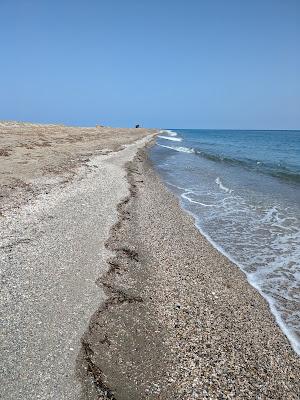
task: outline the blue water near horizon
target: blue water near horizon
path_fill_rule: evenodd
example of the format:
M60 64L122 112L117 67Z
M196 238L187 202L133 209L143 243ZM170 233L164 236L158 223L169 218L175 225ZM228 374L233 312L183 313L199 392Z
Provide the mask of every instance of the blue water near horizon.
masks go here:
M150 149L150 157L156 169L167 184L170 190L180 197L182 207L193 216L197 227L212 243L215 247L239 266L246 274L249 281L267 300L278 324L289 339L295 351L300 355L300 131L264 131L172 129L161 131L157 138L156 145Z

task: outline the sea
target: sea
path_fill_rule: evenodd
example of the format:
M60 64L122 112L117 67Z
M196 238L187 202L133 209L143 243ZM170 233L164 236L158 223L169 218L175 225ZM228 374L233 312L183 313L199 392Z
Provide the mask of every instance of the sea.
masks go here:
M159 132L156 143L150 150L149 155L156 170L171 191L180 198L181 207L193 216L198 229L215 247L237 265L246 275L248 280L266 299L278 324L289 340L294 350L300 355L300 131L218 130L192 129L166 129Z

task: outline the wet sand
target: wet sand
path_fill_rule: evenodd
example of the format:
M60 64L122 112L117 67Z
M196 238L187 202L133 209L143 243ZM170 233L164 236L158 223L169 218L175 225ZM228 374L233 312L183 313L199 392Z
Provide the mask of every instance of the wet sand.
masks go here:
M130 185L130 195L119 206L119 220L112 230L107 246L115 255L109 259L110 270L98 281L104 286L108 299L93 316L88 330L81 341L83 345L81 359L98 393L98 398L123 400L150 399L300 399L300 361L276 323L267 303L257 291L249 285L244 274L205 239L195 227L192 218L181 210L177 200L164 186L151 167L144 152L140 151L139 156L127 166Z

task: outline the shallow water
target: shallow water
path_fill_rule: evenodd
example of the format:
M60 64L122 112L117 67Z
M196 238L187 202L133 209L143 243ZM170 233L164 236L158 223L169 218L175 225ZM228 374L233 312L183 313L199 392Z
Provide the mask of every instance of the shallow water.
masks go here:
M181 130L174 129L161 131L156 144L150 151L150 156L157 170L173 192L180 196L183 208L194 216L198 228L215 246L237 264L247 275L249 282L258 289L268 301L279 325L289 339L296 352L300 354L300 131L259 131Z

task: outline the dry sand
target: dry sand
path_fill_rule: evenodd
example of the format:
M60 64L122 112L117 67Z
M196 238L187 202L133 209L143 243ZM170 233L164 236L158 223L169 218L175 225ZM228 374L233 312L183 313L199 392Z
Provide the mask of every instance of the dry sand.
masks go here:
M195 227L192 218L180 209L177 199L168 192L141 153L134 162L128 165L131 194L119 207L119 220L112 232L108 246L116 255L109 260L110 271L100 279L109 298L93 317L90 326L83 339L83 351L87 368L102 399L132 400L145 399L174 399L179 400L202 399L300 399L300 360L275 322L267 303L255 289L249 285L244 274L208 242Z
M107 269L106 259L110 254L105 245L111 227L117 220L117 204L128 194L128 185L125 176L124 164L134 157L138 148L148 140L145 136L153 132L145 130L103 130L83 129L82 136L79 128L67 128L9 124L5 144L26 142L26 134L22 135L18 127L31 132L27 142L33 141L40 128L52 144L46 147L34 147L23 154L23 147L11 150L11 154L1 159L2 186L9 183L11 191L2 193L3 214L0 218L1 312L0 368L1 372L1 398L18 400L53 399L82 399L81 382L77 375L76 362L81 345L80 339L87 327L91 316L105 298L103 291L95 282ZM90 161L81 159L87 150L93 154L104 148L110 154L91 157ZM33 198L26 197L27 191L16 182L16 177L36 189L30 193ZM77 138L74 143L64 142L62 135L67 135L72 131ZM17 162L24 158L27 162L23 168ZM51 171L45 173L42 167L51 165ZM126 148L114 153L109 151L118 149L126 144ZM86 137L83 141L78 142L78 136ZM51 137L56 132L60 139ZM53 178L50 185L44 183ZM92 386L88 392L94 394Z
M150 130L142 129L130 129L103 127L99 126L94 128L71 127L60 125L48 125L0 121L0 213L21 205L32 199L39 193L47 192L58 184L62 186L75 176L78 165L85 165L91 156L100 155L119 150L125 145L132 143L148 134Z

